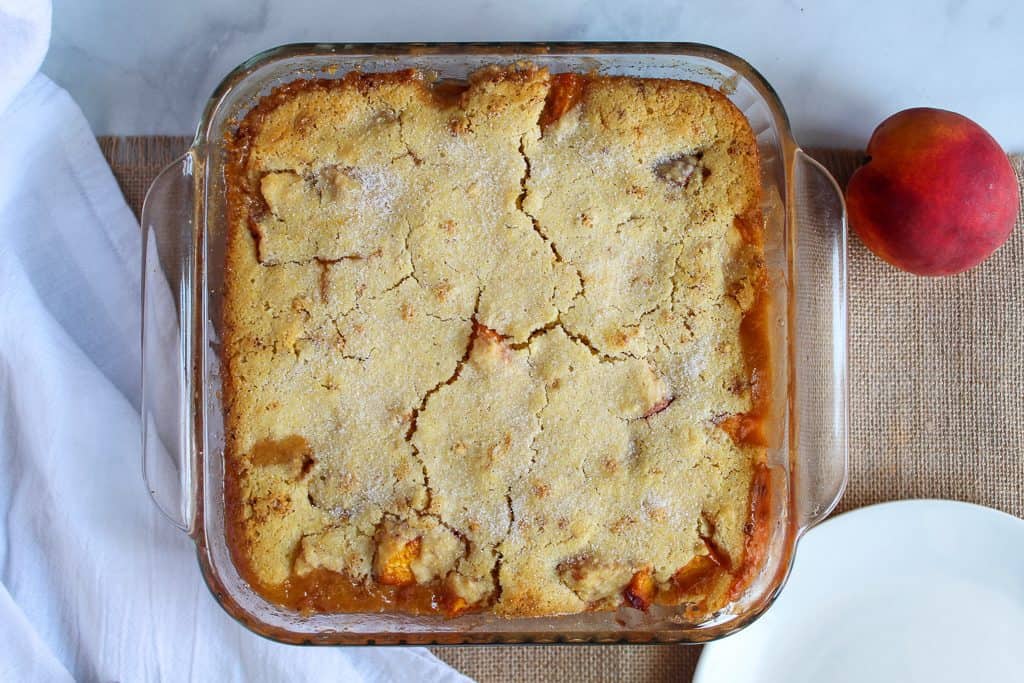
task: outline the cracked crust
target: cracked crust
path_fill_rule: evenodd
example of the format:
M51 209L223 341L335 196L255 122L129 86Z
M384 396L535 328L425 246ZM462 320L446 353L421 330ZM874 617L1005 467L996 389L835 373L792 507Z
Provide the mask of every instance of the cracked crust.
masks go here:
M727 604L742 577L752 576L756 475L763 461L764 376L764 327L749 324L763 299L757 151L748 123L723 95L691 82L550 74L520 65L477 71L464 87L437 87L412 71L295 82L268 95L241 123L231 146L228 190L230 216L224 309L224 364L230 539L235 560L252 584L271 599L305 611L397 609L416 612L488 610L511 617L663 603L688 605L695 619Z

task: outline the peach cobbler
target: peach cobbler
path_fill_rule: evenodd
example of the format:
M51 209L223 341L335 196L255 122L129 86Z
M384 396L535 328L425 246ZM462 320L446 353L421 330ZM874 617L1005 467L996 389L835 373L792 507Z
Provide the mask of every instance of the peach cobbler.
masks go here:
M741 112L720 92L694 82L551 73L523 64L479 70L464 83L434 81L420 72L368 73L291 82L263 98L231 134L227 180L230 221L225 281L223 359L229 540L241 574L267 599L303 612L388 610L453 616L475 610L515 617L670 604L704 616L728 604L760 561L767 397L765 295L759 160L753 132Z

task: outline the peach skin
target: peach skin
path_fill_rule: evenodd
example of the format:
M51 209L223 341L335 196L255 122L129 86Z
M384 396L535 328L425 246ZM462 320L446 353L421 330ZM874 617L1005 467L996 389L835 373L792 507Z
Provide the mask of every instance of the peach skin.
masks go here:
M963 115L932 108L914 108L897 113L878 125L868 144L868 161L853 174L846 191L850 225L870 250L893 266L919 275L938 276L960 273L980 264L1009 238L1018 209L1018 188L1015 174L1004 151L984 129Z

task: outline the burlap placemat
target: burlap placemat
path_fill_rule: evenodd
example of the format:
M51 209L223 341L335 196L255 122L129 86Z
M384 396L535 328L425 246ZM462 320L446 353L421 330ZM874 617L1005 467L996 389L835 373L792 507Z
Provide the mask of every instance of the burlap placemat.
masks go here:
M873 257L856 238L851 238L849 258L850 444L850 480L840 511L888 500L929 497L970 501L1024 517L1024 272L1024 218L1019 217L1014 234L995 256L968 274L927 280L903 273ZM437 655L478 681L689 681L700 649L681 646L492 646L432 648ZM146 188L158 171L187 148L187 138L143 137L139 138L101 138L99 142L130 205L138 215ZM843 185L861 160L857 152L824 150L814 152ZM1012 159L1019 177L1024 183L1024 156Z

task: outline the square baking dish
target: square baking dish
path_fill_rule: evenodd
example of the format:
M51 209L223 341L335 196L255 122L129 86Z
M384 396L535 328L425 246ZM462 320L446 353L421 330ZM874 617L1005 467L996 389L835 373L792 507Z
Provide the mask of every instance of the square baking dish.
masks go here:
M797 146L778 96L757 71L739 57L706 45L674 43L585 43L577 44L310 44L282 46L256 55L227 75L209 100L190 149L155 179L143 207L143 472L157 507L195 540L200 567L211 592L225 610L253 631L280 641L299 644L603 643L702 642L725 636L747 625L770 606L785 582L799 537L835 508L847 479L846 223L842 192L828 173ZM225 534L225 466L219 347L224 256L227 227L225 187L226 138L246 112L274 88L297 78L340 78L354 69L369 72L417 68L445 79L464 79L480 66L528 61L552 71L692 80L722 90L749 119L761 154L766 256L772 301L771 362L774 409L768 453L770 538L763 567L744 593L724 609L698 622L687 621L683 607L584 613L554 617L509 619L482 612L458 616L353 613L302 615L268 602L249 587L232 564Z

